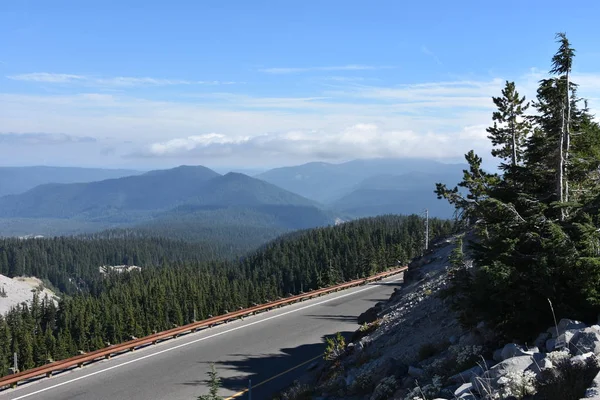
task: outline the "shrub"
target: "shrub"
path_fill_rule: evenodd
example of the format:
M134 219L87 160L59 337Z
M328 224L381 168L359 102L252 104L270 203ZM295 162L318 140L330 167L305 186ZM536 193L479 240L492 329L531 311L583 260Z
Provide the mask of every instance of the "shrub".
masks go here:
M517 372L510 372L506 375L500 378L498 382L503 385L500 391L500 398L505 399L511 397L518 399L522 399L526 396L532 395L536 393L536 374L532 371L519 371Z
M363 372L362 374L358 375L354 381L349 389L351 393L356 394L365 394L369 393L373 391L375 385L369 372Z
M344 351L346 346L344 338L340 332L338 332L335 337L331 338L326 338L326 344L327 344L324 355L324 359L330 361L335 360L342 355Z
M207 373L209 377L208 383L209 383L209 395L202 395L198 397L198 400L222 400L222 397L218 396L218 391L220 387L221 379L220 379L213 363L210 366L211 370Z
M448 348L448 352L444 354L444 356L436 359L425 368L430 375L437 375L445 378L449 377L466 369L474 366L481 362L481 355L483 351L483 347L474 345L470 346L453 345Z
M465 346L454 346L451 348L456 357L457 369L462 370L472 366L479 361L481 355L483 351L483 346L473 345L471 346L467 345Z
M398 383L394 376L388 376L390 377L383 378L380 382L376 387L371 398L375 400L386 400L390 399L398 387Z
M591 357L582 363L572 363L569 358L562 358L557 361L554 368L544 370L538 379L536 387L538 393L532 398L536 400L577 400L584 397L587 389L591 384L593 380L600 370L600 365L595 357Z
M354 332L350 341L352 342L356 342L375 331L380 325L381 324L381 320L377 320L369 324L364 323L358 330Z

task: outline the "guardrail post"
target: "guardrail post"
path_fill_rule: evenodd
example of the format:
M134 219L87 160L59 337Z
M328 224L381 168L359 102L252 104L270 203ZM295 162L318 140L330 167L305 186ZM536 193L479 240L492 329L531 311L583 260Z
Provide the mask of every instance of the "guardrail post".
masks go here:
M52 373L54 372L50 371L46 373L46 377L49 378L54 374Z
M110 354L106 354L108 355L105 355L105 359L108 359L106 360L111 359L111 355Z

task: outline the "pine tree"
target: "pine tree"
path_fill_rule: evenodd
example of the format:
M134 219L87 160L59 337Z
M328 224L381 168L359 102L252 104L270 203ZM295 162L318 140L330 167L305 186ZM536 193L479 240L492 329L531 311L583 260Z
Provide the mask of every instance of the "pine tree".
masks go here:
M459 219L466 220L469 225L474 224L479 216L479 211L483 201L488 200L490 189L496 185L499 179L498 175L486 173L481 167L482 159L472 149L464 156L470 168L463 171L463 179L454 189L448 189L445 184L437 183L435 192L439 199L445 199L457 209ZM459 187L464 189L461 194ZM466 191L466 196L463 192Z
M561 202L569 202L569 192L567 168L568 168L570 145L571 138L570 134L571 118L571 94L573 90L571 86L570 77L573 61L575 51L570 45L569 41L564 33L558 33L557 38L560 45L558 52L552 57L552 67L550 73L559 75L558 80L563 85L558 85L563 93L563 106L561 112L561 138L560 142L559 173L559 186L561 191L560 196ZM562 218L564 219L565 215L563 208Z
M514 82L506 81L505 87L502 91L502 97L493 97L493 101L498 109L493 115L494 125L487 130L493 146L492 155L506 161L500 164L500 168L505 171L513 169L522 163L525 140L531 129L531 125L529 121L524 115L530 104L525 102L525 96L521 97L516 90Z
M564 220L568 213L565 203L569 201L569 169L571 145L571 128L582 116L577 108L578 100L575 95L577 85L570 81L570 75L575 51L564 34L558 33L557 38L560 45L559 49L552 59L552 67L549 74L558 75L541 80L537 93L537 101L533 104L538 114L530 119L535 122L537 129L528 144L530 157L526 165L535 174L534 178L543 184L540 191L543 195L542 201L550 200L557 202L559 220Z

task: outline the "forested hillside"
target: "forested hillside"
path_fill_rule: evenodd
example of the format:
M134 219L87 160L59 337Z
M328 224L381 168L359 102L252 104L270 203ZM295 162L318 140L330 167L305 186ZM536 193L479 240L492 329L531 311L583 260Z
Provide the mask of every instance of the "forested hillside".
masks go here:
M93 291L101 278L97 268L103 265L135 265L145 267L154 267L169 263L184 262L203 262L220 259L228 255L229 248L207 243L190 243L159 238L141 237L122 235L121 237L108 239L92 239L61 237L55 238L27 239L5 238L0 240L0 273L9 277L24 276L33 276L49 282L53 287L66 294Z
M151 171L141 175L88 183L41 185L23 194L0 197L0 236L17 236L40 235L46 236L91 233L122 228L156 236L193 241L215 241L211 234L218 233L218 242L232 247L236 253L241 250L249 250L287 231L334 224L336 213L324 210L312 201L268 183L239 173L221 175L210 169L200 166L181 166L173 169Z
M87 351L129 339L131 335L140 336L220 313L286 295L368 275L409 260L422 252L424 240L424 220L419 217L384 216L360 220L336 226L294 233L276 240L238 261L202 262L202 256L180 242L153 242L139 239L107 241L64 239L19 241L9 240L2 242L2 251L6 256L4 271L18 272L18 265L51 278L43 268L50 268L62 279L78 279L84 275L93 283L93 290L73 293L62 298L57 309L51 302L41 301L30 308L23 306L14 309L4 318L0 318L0 368L4 374L12 359L13 350L17 352L23 369L46 363L49 358L58 359L76 354L80 350ZM112 274L103 279L95 279L91 274L102 260L118 263L148 263L141 271L122 274ZM434 219L429 222L431 238L448 234L453 227L450 222Z
M466 224L476 233L477 239L472 245L476 267L473 271L462 268L456 271L453 297L465 323L472 324L484 320L495 326L508 338L526 338L554 323L553 312L557 318L568 317L596 323L600 305L600 127L589 110L587 102L577 96L578 85L571 79L575 51L564 34L558 34L559 49L552 59L549 76L539 82L536 99L531 103L518 93L515 82L507 82L501 96L492 98L498 110L493 113L493 125L487 130L493 146L492 155L501 158L502 175L485 173L481 168L482 159L471 150L465 157L470 167L457 187L451 189L439 183L436 190L440 198L445 198L460 211Z

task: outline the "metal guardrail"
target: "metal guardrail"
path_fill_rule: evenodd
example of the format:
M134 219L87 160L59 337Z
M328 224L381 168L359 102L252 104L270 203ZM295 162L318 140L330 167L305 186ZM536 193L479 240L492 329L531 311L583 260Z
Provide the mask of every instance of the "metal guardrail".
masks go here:
M0 390L8 386L16 387L19 382L43 376L50 377L55 372L62 371L75 366L82 367L86 364L102 358L109 359L113 355L129 351L133 351L137 348L150 344L155 344L160 341L177 337L185 333L194 332L199 329L208 327L234 319L250 315L307 299L375 281L406 271L409 267L405 266L377 274L367 278L358 279L340 284L281 299L214 317L150 335L111 346L91 352L69 358L0 378Z

